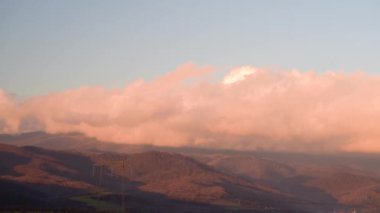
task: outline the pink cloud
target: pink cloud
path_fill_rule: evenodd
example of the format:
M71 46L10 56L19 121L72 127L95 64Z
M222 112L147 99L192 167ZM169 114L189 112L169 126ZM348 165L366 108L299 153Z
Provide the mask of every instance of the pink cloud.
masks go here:
M50 133L79 131L102 140L135 144L148 144L172 146L192 146L234 149L257 149L299 151L345 151L380 152L380 80L380 76L361 73L327 72L322 74L294 70L286 71L276 71L245 66L231 71L222 82L216 83L205 80L204 76L214 70L210 67L199 67L187 63L174 71L152 81L137 81L120 89L106 89L102 87L84 87L44 96L33 97L22 102L13 101L4 91L0 91L0 131L4 133L14 133L20 131L42 129Z

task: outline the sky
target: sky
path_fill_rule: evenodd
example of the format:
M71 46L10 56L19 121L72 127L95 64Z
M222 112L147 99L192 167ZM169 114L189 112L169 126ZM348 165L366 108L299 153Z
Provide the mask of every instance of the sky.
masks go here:
M150 144L160 146L181 146L241 150L259 150L305 152L349 152L380 153L380 62L378 58L380 47L380 1L300 1L290 0L266 1L220 0L184 1L180 0L112 1L0 0L0 133L13 134L35 131L44 131L50 133L80 132L103 141L132 144Z
M346 72L361 70L370 73L379 73L380 62L378 55L380 48L380 1L327 1L275 0L258 1L252 0L195 0L191 1L173 0L138 0L134 1L68 0L63 1L51 0L0 0L0 88L17 97L26 98L83 86L104 86L109 88L122 87L137 79L151 80L175 69L182 64L190 62L200 65L212 65L218 70L216 77L222 78L223 74L234 67L246 65L275 68L323 71L329 70L342 70Z

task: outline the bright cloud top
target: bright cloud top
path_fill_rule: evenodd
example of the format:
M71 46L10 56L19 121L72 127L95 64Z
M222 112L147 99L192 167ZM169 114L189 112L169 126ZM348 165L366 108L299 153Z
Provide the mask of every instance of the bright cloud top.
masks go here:
M39 97L34 97L22 102L18 102L7 96L6 92L0 90L0 133L16 133L25 131L42 130L52 133L79 131L102 140L134 144L149 144L171 146L192 146L231 149L253 149L300 151L345 151L380 152L380 77L363 73L330 72L322 74L312 72L267 70L246 66L232 70L221 83L214 83L201 78L213 70L209 67L199 67L188 63L174 71L152 81L136 81L122 89L106 89L102 87L85 87Z
M226 75L223 81L224 84L232 84L243 80L247 78L245 77L252 75L255 71L256 70L252 67L248 66L244 66L232 70L228 75Z

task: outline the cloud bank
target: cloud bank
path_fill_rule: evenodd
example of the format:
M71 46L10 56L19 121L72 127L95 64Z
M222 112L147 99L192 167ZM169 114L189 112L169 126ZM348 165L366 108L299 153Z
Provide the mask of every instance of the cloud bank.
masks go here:
M107 89L103 87L84 87L44 96L33 97L21 102L14 100L4 91L0 90L0 133L16 133L28 131L42 130L51 133L78 131L105 141L134 144L147 144L171 146L192 146L242 150L311 151L315 152L338 151L380 152L380 76L361 73L328 72L321 74L291 70L277 71L246 66L234 69L220 82L213 82L204 77L214 69L210 67L198 67L192 64L184 64L176 70L151 81L138 80L121 89Z

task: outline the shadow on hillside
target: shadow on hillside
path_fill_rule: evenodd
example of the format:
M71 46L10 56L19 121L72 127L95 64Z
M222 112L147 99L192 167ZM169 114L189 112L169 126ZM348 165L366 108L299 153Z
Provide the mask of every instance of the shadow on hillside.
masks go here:
M50 174L51 174L67 178L72 180L83 181L93 184L95 184L95 181L93 177L92 170L94 163L90 158L82 155L83 154L69 152L57 151L50 150L27 146L28 147L23 147L23 149L42 156L51 158L53 162L57 163L65 167L67 169L60 169L52 165L47 164L46 163L42 169Z
M98 207L73 199L76 197L83 197L98 202L107 203L114 206L120 210L122 206L122 198L124 197L125 208L125 212L153 212L157 213L176 212L184 212L188 213L195 212L231 212L231 210L225 207L188 201L184 201L172 199L164 195L156 193L142 191L138 188L143 183L135 182L127 182L126 184L124 196L121 190L118 192L107 189L100 190L98 193L80 190L54 185L29 184L5 180L0 180L0 211L11 211L15 210L24 211L28 210L33 211L63 211L78 212L76 211L90 212L99 211ZM100 211L113 212L115 208L107 210L100 209ZM233 212L245 212L237 209ZM110 181L106 179L105 182Z
M26 158L28 157L24 157L8 152L0 152L0 176L3 175L5 175L16 176L21 175L15 171L14 170L13 168L18 165L26 164L30 162L30 159Z
M48 185L34 184L15 182L17 181L1 180L0 178L0 211L10 209L49 209L64 208L68 207L73 208L86 208L85 206L78 203L72 201L66 197L58 197L56 193L61 193L64 191L67 193L76 194L84 192L79 190L68 188L63 187L56 185Z
M301 175L293 177L285 178L276 182L275 181L271 182L272 185L283 192L288 193L294 196L300 200L299 202L295 202L294 205L309 209L312 211L318 211L316 210L323 211L331 212L335 209L338 209L344 206L340 204L336 199L329 194L317 188L307 185L307 183L313 179L312 177Z

